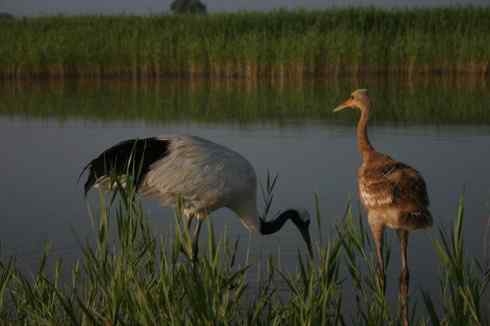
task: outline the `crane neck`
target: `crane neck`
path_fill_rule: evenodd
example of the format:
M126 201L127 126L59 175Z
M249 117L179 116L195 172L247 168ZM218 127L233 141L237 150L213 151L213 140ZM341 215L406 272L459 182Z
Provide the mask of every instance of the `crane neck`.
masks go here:
M278 232L290 218L296 226L300 225L301 227L303 222L299 216L299 213L293 209L289 209L280 214L276 219L270 221L260 220L260 233L264 235L272 234Z
M299 230L307 246L310 256L313 257L313 253L311 244L311 240L309 232L310 219L303 219L299 211L294 209L288 209L280 214L276 219L270 221L266 221L260 218L260 226L259 230L261 234L266 235L272 234L278 232L288 220L291 220Z
M375 151L371 144L368 137L367 127L369 116L369 104L366 104L360 107L361 115L357 125L357 137L358 149L363 159L363 161L367 160L371 153Z
M306 243L310 256L313 257L313 253L309 231L309 226L310 222L308 212L301 213L295 209L289 209L284 211L275 219L267 221L260 217L256 205L256 199L242 200L238 205L229 207L236 212L239 216L243 225L250 231L258 231L260 234L265 235L274 234L280 230L288 220L292 221L298 229L301 235Z

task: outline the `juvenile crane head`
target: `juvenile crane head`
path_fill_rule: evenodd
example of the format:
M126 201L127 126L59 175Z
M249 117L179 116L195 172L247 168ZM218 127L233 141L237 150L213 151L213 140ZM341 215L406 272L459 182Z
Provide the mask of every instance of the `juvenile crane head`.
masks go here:
M366 108L369 104L369 100L368 93L367 89L359 89L352 92L352 93L349 99L348 99L341 104L336 108L332 111L334 112L338 112L344 109L349 108L357 109L362 110Z

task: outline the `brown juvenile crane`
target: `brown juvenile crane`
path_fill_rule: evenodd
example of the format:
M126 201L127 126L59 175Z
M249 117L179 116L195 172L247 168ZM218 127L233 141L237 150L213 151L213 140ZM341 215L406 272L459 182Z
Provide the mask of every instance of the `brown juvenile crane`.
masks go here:
M407 302L409 282L409 274L407 258L407 251L408 235L410 231L430 227L432 223L432 216L428 209L429 203L425 181L418 171L411 167L375 150L368 139L367 128L370 106L370 102L367 90L361 89L353 92L349 98L333 111L337 112L347 108L359 109L361 113L357 126L357 138L358 148L362 158L362 164L358 171L358 183L360 199L367 212L368 220L375 243L381 287L384 292L385 286L384 264L382 252L384 228L388 227L396 230L400 241L401 263L400 286L401 317L404 325L408 325L408 313Z

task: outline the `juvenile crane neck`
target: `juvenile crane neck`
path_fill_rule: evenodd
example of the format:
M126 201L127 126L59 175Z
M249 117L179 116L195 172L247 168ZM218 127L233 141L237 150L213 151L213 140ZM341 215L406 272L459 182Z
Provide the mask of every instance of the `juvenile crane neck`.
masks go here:
M361 115L357 125L357 137L358 149L363 159L363 160L367 160L368 157L374 150L369 140L367 132L367 125L369 117L369 105L364 105L366 106L361 107Z

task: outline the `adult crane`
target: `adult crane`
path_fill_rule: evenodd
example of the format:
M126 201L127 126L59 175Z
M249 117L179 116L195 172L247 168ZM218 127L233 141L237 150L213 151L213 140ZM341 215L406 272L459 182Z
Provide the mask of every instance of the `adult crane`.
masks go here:
M257 181L255 171L250 162L238 153L226 147L199 137L184 135L171 135L167 136L127 140L110 147L86 165L82 172L89 171L84 189L86 196L91 187L100 187L104 189L114 189L114 176L118 178L116 185L123 185L130 180L134 183L135 189L144 196L155 198L165 207L175 207L178 201L182 201L184 217L191 221L197 218L197 224L194 230L194 246L196 253L198 238L202 223L211 212L225 206L238 215L243 225L250 231L266 235L273 234L280 230L287 221L291 220L298 229L307 246L310 256L313 256L309 228L310 221L308 212L304 210L292 209L285 210L275 219L267 221L260 216L257 207Z

